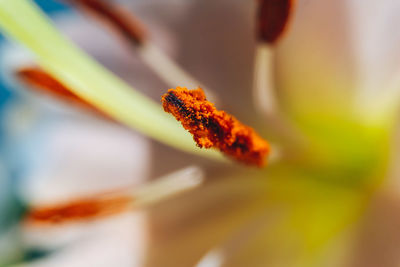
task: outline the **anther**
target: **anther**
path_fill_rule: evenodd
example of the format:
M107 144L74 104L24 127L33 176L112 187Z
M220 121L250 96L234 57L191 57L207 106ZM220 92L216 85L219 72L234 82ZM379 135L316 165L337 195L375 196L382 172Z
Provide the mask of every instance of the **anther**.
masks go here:
M62 204L57 204L53 206L34 208L27 214L26 220L29 222L52 224L72 222L81 221L86 219L90 219L107 216L120 213L120 212L129 210L132 202L132 198L128 196L122 196L106 197L97 197L85 199L75 200L71 202Z
M260 41L268 43L275 43L284 33L294 7L294 0L258 0L259 4L258 11L258 16L257 20L258 24L258 36Z
M200 148L216 148L238 161L249 164L256 165L260 167L265 164L266 158L270 151L270 147L268 143L259 136L252 128L241 123L234 117L223 111L217 110L211 102L207 101L206 97L202 89L190 90L186 88L177 87L176 89L170 89L162 98L163 107L165 111L172 114L176 119L182 123L183 127L193 135L194 140Z
M56 79L50 74L42 69L38 67L24 67L16 71L17 77L27 84L31 88L41 93L45 93L70 104L76 105L93 112L103 117L109 118L109 116L104 113L88 102L83 99L73 92L67 87Z
M188 167L175 171L150 182L137 187L130 187L122 188L107 192L99 193L88 197L44 205L34 206L30 207L25 219L26 223L37 225L49 225L81 222L84 221L89 221L122 213L144 208L177 196L200 185L203 181L204 175L203 171L198 166L188 166Z
M108 24L115 30L125 38L132 41L133 44L138 45L142 45L146 38L146 32L144 28L138 20L127 12L121 8L106 1L100 0L66 0L66 1L76 5L86 11L93 15L102 21Z

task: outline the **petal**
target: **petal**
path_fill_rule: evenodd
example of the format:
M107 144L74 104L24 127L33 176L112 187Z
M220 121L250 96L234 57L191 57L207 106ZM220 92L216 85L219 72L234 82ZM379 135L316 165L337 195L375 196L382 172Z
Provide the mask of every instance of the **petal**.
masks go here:
M352 37L348 25L348 10L346 6L346 0L305 0L299 1L292 25L278 49L277 56L277 85L280 92L285 106L292 115L300 116L307 114L327 112L334 113L344 113L343 108L351 104L351 98L356 80L356 71L352 43Z
M398 216L400 208L400 203L397 189L394 193L392 188L388 188L388 192L382 192L373 198L370 205L367 210L363 220L358 226L358 237L357 241L354 245L354 252L351 256L351 261L348 266L364 267L383 266L393 267L398 265L400 261L399 251L400 243L400 233L399 229L400 217Z
M398 15L400 11L400 2L395 0L387 0L379 1L367 0L362 2L355 0L351 0L347 2L349 13L349 25L352 35L354 51L357 62L357 67L359 70L360 90L369 90L375 95L379 95L383 91L390 81L392 77L400 71L400 53L397 51L400 44L400 34L397 29L400 25L400 20Z

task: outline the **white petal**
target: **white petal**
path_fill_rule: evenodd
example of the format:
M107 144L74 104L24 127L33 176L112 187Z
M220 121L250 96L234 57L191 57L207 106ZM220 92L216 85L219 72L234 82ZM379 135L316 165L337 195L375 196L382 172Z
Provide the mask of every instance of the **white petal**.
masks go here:
M362 89L368 90L372 90L377 94L383 91L388 82L393 75L400 70L400 55L399 51L400 43L400 33L398 30L400 26L400 2L396 0L384 0L380 1L368 0L363 1L357 0L348 0L350 29L353 37L354 48L354 52L356 56L359 70Z

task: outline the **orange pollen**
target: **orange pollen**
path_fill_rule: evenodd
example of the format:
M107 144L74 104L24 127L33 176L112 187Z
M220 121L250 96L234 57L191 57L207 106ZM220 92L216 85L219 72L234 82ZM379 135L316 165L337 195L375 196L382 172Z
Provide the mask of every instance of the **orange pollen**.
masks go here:
M48 73L41 69L37 67L25 67L17 70L16 75L23 81L28 84L32 88L39 92L45 93L69 103L74 104L86 109L94 112L99 115L103 117L109 118L109 116L95 107L91 104L78 96Z
M259 4L258 11L258 37L262 42L271 43L275 43L282 35L287 27L290 17L293 12L295 0L258 0Z
M76 200L72 202L68 203L45 207L35 208L31 209L26 217L26 221L30 223L55 224L73 222L114 215L126 211L131 207L132 197L126 196L115 196L106 198L102 197L97 198Z
M80 7L106 24L116 31L125 38L136 45L141 45L145 41L146 33L143 26L141 24L134 16L125 10L111 3L113 1L93 0L65 0Z
M190 90L186 88L177 87L176 89L169 89L167 93L162 96L162 103L165 111L172 114L176 119L182 123L183 127L193 135L194 140L200 148L216 148L238 161L248 164L256 165L260 167L266 163L266 158L270 150L269 144L264 140L250 127L242 124L234 117L223 111L217 110L212 103L207 100L202 89Z

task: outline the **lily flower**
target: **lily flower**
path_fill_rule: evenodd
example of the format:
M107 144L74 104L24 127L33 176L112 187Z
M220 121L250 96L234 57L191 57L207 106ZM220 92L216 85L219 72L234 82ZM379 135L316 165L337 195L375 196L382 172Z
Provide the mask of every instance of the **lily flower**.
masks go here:
M388 214L398 208L380 209L383 203L398 203L396 134L400 96L400 54L396 52L400 39L395 30L399 23L400 5L392 1L314 0L207 1L201 0L168 2L155 0L144 3L133 1L133 13L121 12L119 6L99 0L70 0L103 20L130 44L125 55L139 58L135 66L152 71L143 77L131 70L113 74L64 37L44 14L29 0L0 0L0 30L27 48L34 56L40 75L32 75L32 62L13 69L14 83L26 88L46 89L54 98L81 106L80 112L90 111L103 123L137 132L158 142L150 163L139 161L146 148L137 150L138 169L146 165L156 174L174 166L194 165L192 172L177 172L172 179L151 181L109 194L84 195L72 202L54 203L27 203L32 207L25 222L30 227L50 223L56 229L61 224L73 220L102 220L127 211L135 214L145 211L147 218L148 235L142 245L145 249L135 266L367 266L383 257L373 241L383 239L379 234L371 236L370 229L385 233L380 227L384 223L373 214ZM239 127L229 127L222 135L235 136L237 128L248 132L247 146L233 146L217 134L227 120L220 119L216 127L208 122L220 115ZM256 162L259 168L234 161L217 151L198 148L186 128L200 147L216 147L236 159L245 158L245 162ZM388 247L393 259L386 266L395 265L400 259L395 256L400 239L394 238L393 245ZM258 144L263 144L255 161L242 152L251 150ZM191 88L205 87L205 97L201 90L171 89L178 86ZM130 23L140 21L134 14L143 19L142 26L129 28ZM178 118L184 127L162 109L161 98L163 94L164 109ZM216 109L206 98L210 92L216 101ZM271 154L267 166L260 159L268 154L270 148ZM158 28L165 39L152 33L153 27ZM93 8L93 3L100 4L106 13ZM170 39L173 49L164 51ZM271 149L262 138L271 142ZM118 160L110 158L110 164Z

